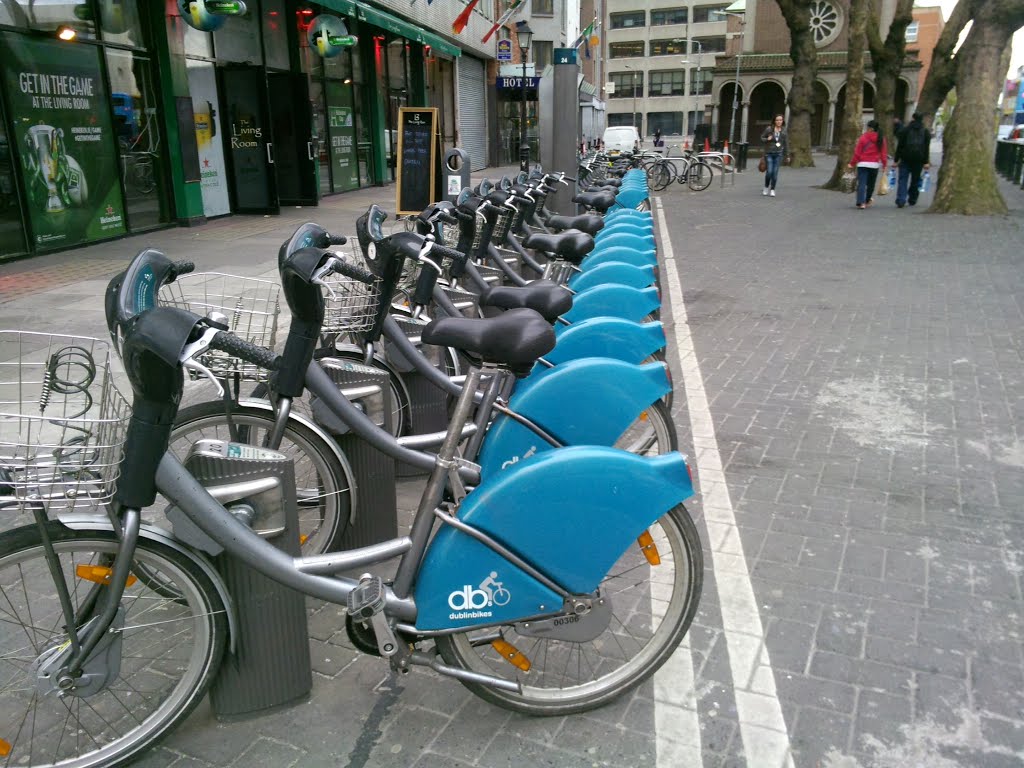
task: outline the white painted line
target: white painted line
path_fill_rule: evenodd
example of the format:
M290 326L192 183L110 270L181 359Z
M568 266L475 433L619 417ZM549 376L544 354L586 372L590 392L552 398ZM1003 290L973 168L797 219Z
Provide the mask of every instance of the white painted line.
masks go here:
M764 634L725 476L700 368L689 329L680 278L667 228L661 199L656 199L656 209L665 277L672 302L674 326L688 411L697 454L694 461L700 488L729 659L741 735L748 765L769 768L793 768L793 762L788 732L777 695L774 676L764 638Z

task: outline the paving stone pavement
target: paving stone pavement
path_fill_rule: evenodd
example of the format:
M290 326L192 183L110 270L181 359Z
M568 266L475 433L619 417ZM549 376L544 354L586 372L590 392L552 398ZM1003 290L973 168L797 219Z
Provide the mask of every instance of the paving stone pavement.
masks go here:
M217 723L206 704L138 766L416 766L646 766L879 768L1024 765L1024 653L1021 581L1024 564L1024 232L1024 192L1003 185L1013 216L977 218L931 216L918 209L896 210L889 196L864 213L854 209L852 197L818 190L830 167L823 156L817 169L782 170L777 198L761 198L758 173L741 174L735 185L692 194L676 187L656 197L667 226L658 236L674 257L662 268L663 319L670 332L677 426L703 496L690 505L706 544L705 590L698 618L667 672L617 703L580 717L531 719L496 709L452 681L419 671L395 680L379 660L357 654L346 639L339 607L309 602L314 693L297 706L241 722ZM329 199L319 209L287 210L279 218L233 217L192 229L165 230L85 249L0 266L0 318L4 327L103 334L100 296L113 267L150 243L208 269L273 277L276 247L299 221L313 218L344 234L371 201L390 207L393 189L373 189ZM418 485L406 482L400 498L406 512L413 506ZM737 609L748 588L747 614Z

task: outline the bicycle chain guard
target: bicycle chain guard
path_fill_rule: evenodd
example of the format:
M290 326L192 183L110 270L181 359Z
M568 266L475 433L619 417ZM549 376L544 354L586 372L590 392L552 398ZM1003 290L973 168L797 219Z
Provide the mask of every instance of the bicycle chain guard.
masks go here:
M598 595L584 602L577 599L566 601L562 615L540 620L523 622L515 625L517 633L524 636L578 643L592 641L603 633L610 625L612 610L610 597Z

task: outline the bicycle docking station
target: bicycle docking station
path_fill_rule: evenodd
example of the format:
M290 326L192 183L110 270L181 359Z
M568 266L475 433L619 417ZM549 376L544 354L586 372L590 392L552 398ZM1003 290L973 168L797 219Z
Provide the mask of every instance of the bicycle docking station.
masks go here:
M212 555L214 564L233 599L237 623L232 652L227 653L210 689L211 706L218 719L245 718L306 699L312 687L312 678L305 596L263 575L226 552L196 526L176 507L166 511L176 537ZM300 555L300 544L294 466L290 458L276 451L220 440L200 440L193 445L183 466L238 519L274 546L292 556Z
M423 434L446 431L448 425L448 395L439 389L416 370L411 362L392 344L384 347L388 362L400 373L405 384L409 398L411 427L410 434ZM408 318L394 318L402 331L430 361L433 365L444 372L444 350L438 347L422 343L420 336L426 323ZM398 477L409 477L425 474L422 470L399 461L396 470Z
M358 516L351 519L339 545L343 549L350 549L381 542L397 536L397 508L395 460L364 440L351 433L345 424L314 398L312 404L313 419L330 433L348 459L358 497ZM320 364L342 393L380 427L391 433L394 405L391 401L390 378L386 371L344 359L327 357L320 360ZM351 509L357 509L356 498L352 499Z

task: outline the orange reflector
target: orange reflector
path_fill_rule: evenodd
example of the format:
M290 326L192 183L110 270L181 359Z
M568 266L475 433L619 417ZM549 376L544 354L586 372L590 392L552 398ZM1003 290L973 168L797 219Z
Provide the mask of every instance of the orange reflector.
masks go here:
M112 576L112 568L108 567L82 564L76 567L76 574L79 578L101 584L108 584ZM129 587L138 580L134 575L129 575L125 587Z
M639 417L641 421L647 421L649 417L647 411L645 411L640 414L640 417Z
M647 561L652 565L660 565L660 555L649 531L644 531L637 541Z
M0 757L7 757L11 753L12 745L8 742L0 738Z
M530 661L514 646L503 639L498 639L491 642L492 647L508 662L514 666L525 672L529 671L532 665Z
M309 538L309 536L305 534L300 534L300 546L305 544L306 542Z

